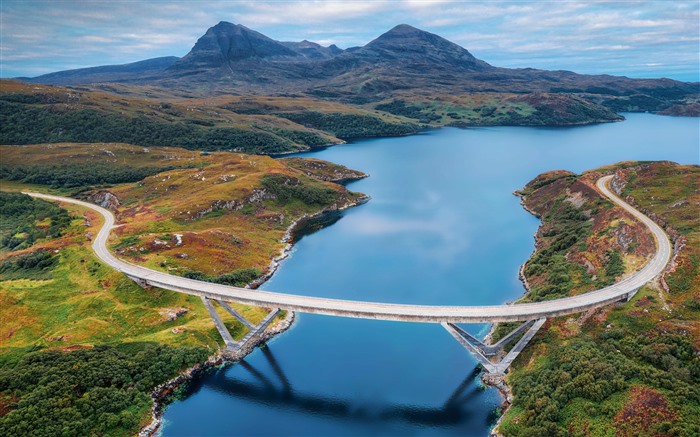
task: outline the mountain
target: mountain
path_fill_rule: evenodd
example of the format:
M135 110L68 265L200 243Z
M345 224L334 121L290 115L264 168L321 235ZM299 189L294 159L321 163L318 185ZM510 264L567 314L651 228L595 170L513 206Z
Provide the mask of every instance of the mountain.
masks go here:
M117 65L112 65L68 70L51 73L32 78L18 78L25 81L48 84L67 85L76 85L92 83L111 82L126 82L133 81L154 80L161 76L164 71L181 58L170 56L149 59L132 63Z
M311 41L279 42L239 24L221 22L209 29L196 43L189 53L181 58L164 58L120 66L97 67L50 74L31 79L35 82L70 85L104 82L118 82L141 85L152 85L171 90L182 90L195 95L248 94L272 95L305 94L323 98L355 103L366 103L406 97L438 95L452 96L479 93L515 94L552 93L580 97L593 104L601 104L615 111L660 111L680 105L674 113L688 113L682 108L699 100L700 88L699 83L687 83L666 79L633 79L619 76L578 74L574 72L499 68L475 57L466 49L439 36L405 24L398 25L364 46L342 50L335 46L325 47ZM562 99L535 96L532 100L561 103Z
M476 58L466 49L439 36L402 23L369 43L358 51L354 52L353 56L365 58L372 61L381 60L385 62L398 62L417 67L421 66L436 66L440 68L450 66L458 70L469 71L485 71L494 68L487 63Z
M189 74L212 69L220 69L227 70L239 62L252 59L278 59L301 57L298 53L278 42L271 39L260 33L241 25L237 25L226 22L221 22L209 29L196 43L190 52L171 66L170 71L183 71Z

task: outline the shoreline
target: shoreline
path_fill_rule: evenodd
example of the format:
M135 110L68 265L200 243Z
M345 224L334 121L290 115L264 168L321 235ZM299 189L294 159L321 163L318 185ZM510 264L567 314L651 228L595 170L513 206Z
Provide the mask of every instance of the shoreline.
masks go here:
M159 385L150 393L153 403L151 410L151 422L143 427L138 433L138 437L153 437L159 432L163 423L163 415L173 393L194 378L214 367L229 365L238 362L254 351L258 346L286 331L293 325L296 314L292 311L288 311L284 319L276 323L253 341L247 344L238 353L234 354L219 349L215 354L210 356L206 361L180 372L177 376ZM280 240L284 245L277 256L272 259L265 274L248 284L245 288L257 289L273 276L282 263L289 255L294 247L294 241L295 233L304 222L327 214L341 211L364 204L371 199L369 195L362 195L356 199L334 208L326 208L316 213L302 216L291 223Z
M284 244L277 255L271 261L266 271L263 275L247 284L244 288L257 289L273 276L282 263L290 254L294 246L295 233L302 224L306 221L320 217L326 214L338 212L367 203L372 198L367 195L363 195L354 200L337 207L329 207L313 214L306 214L292 222L285 232L280 242Z
M513 404L513 397L511 388L508 384L505 375L497 377L495 377L486 373L482 373L481 380L484 384L495 388L500 392L504 399L501 406L502 410L500 416L489 432L489 437L501 437L502 435L498 432L498 428L509 410ZM535 242L535 246L533 250L526 260L522 263L518 271L518 278L523 285L525 292L520 299L524 297L531 291L531 287L525 275L524 271L527 263L537 252L537 238L543 225L541 215L529 208L525 203L525 196L518 191L511 193L519 198L521 207L529 213L540 220L537 230L533 236ZM488 332L482 340L491 344L493 334L498 324L493 322Z
M633 198L626 196L624 200L641 211L668 233L673 245L671 259L664 269L657 277L658 285L663 289L668 290L664 277L675 268L677 256L685 244L675 231L666 227L664 221L650 211L639 207ZM504 437L497 430L513 404L512 392L505 376L495 378L483 372L481 378L483 383L496 388L505 398L501 415L489 432L489 437ZM540 220L540 224L534 236L535 242L535 248L525 262L520 266L518 276L526 291L521 298L532 290L524 272L526 264L538 251L537 242L543 224L541 215L528 207L525 203L525 196L518 191L512 193L519 197L521 206L528 212ZM618 170L612 173L613 177L610 183L611 189L622 198L622 192L628 181ZM494 322L484 339L490 340L497 324Z

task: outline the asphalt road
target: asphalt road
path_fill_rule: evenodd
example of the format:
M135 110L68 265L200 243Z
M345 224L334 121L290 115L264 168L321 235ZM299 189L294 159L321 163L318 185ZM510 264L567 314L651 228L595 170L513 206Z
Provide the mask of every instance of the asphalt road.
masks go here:
M98 257L110 266L134 279L142 280L149 285L213 299L315 314L368 319L436 323L442 322L465 323L520 321L572 314L599 307L621 300L651 280L663 271L671 256L671 244L665 232L649 218L625 202L610 191L607 184L613 176L605 176L598 180L597 187L607 197L646 225L655 238L658 252L641 270L621 281L608 287L572 297L542 302L491 306L444 306L410 305L320 298L233 287L184 278L153 270L127 262L116 257L107 249L106 242L115 223L114 215L105 208L89 203L69 198L35 193L26 193L32 196L49 200L77 204L97 211L104 217L105 223L93 241L92 247Z

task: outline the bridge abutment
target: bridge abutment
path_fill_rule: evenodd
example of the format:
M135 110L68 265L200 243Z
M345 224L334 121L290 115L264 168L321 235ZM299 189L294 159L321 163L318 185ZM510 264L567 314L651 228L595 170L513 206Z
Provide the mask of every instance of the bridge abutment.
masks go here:
M145 279L133 276L127 275L128 278L132 280L141 287L145 289L150 289L151 287Z

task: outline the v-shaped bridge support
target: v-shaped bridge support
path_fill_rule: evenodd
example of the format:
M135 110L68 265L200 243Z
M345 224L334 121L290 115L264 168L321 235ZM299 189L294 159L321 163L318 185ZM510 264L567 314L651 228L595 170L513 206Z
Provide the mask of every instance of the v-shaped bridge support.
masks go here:
M223 308L248 328L247 334L239 341L235 341L217 312L213 306L211 299L201 296L202 301L226 345L225 349L230 352L239 352L255 338L264 332L265 329L269 326L280 311L278 308L274 309L258 324L254 325L231 307L225 301L215 301Z
M546 317L541 319L528 321L524 323L493 345L488 345L477 339L460 327L452 323L442 322L441 324L471 355L475 357L488 373L497 374L505 374L508 368L512 362L520 353L546 321ZM503 359L497 362L493 362L488 358L499 354L508 343L526 330L527 331L507 354Z

